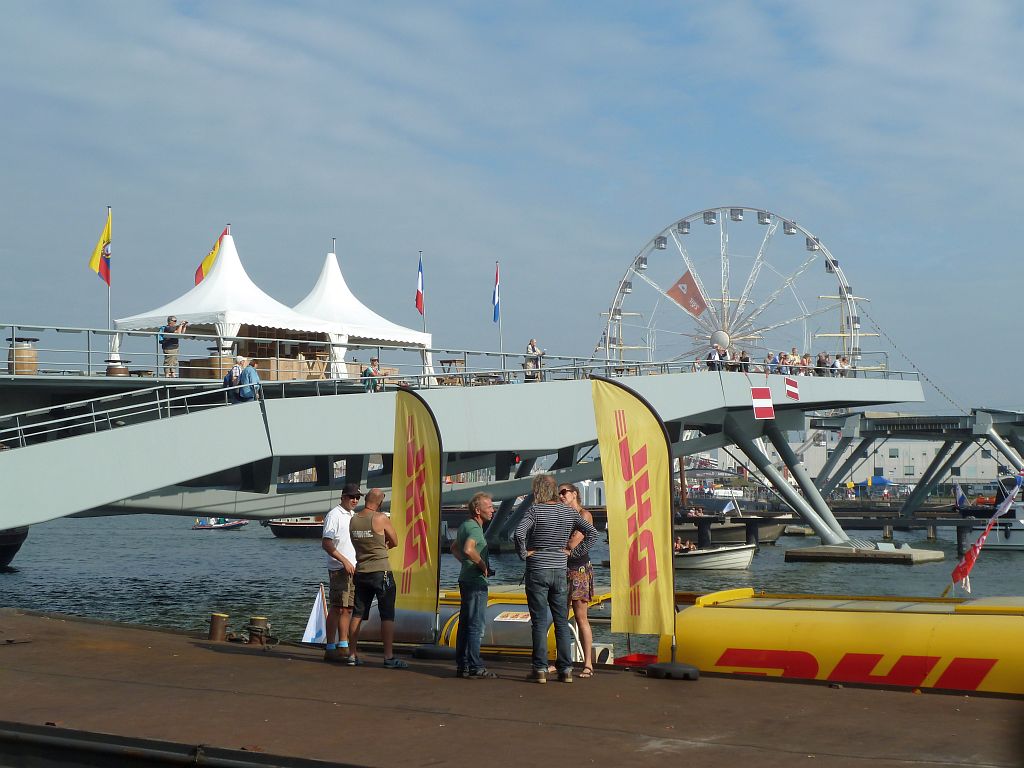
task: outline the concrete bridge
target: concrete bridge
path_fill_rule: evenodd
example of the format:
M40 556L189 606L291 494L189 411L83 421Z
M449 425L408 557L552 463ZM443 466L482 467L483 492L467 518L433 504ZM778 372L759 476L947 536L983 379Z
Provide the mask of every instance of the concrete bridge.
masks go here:
M75 514L161 513L184 515L219 515L257 519L325 512L333 503L337 485L346 481L389 487L395 400L394 392L367 394L346 389L284 382L265 385L263 401L228 406L223 389L159 387L0 417L0 440L14 448L0 453L0 485L4 490L0 530ZM623 381L649 401L667 423L675 457L729 445L741 450L826 543L848 542L806 470L790 448L784 433L805 428L805 413L923 400L921 385L914 375L883 374L860 378L800 377L800 401L786 398L784 376L730 372L683 372L624 376ZM589 380L580 379L513 385L426 388L420 391L435 413L441 432L448 474L491 467L497 479L486 487L501 502L496 531L511 524L514 498L529 493L530 473L539 458L552 457L559 480L572 481L601 477ZM751 384L771 387L776 419L756 422L751 407ZM317 468L318 483L298 490L280 484L281 476L305 468ZM781 475L757 443L767 437L797 481L800 494ZM464 502L477 488L464 485L445 494L444 503ZM385 468L372 476L367 472L368 456L381 453ZM332 466L338 459L346 459L346 477L333 478ZM684 440L686 432L699 431L700 437Z

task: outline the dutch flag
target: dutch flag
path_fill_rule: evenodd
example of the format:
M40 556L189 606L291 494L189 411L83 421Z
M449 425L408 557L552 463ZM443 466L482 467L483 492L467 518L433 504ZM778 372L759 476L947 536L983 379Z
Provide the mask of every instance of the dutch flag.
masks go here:
M499 269L499 265L496 261L495 280L492 297L493 313L493 322L499 322L500 316L500 292Z

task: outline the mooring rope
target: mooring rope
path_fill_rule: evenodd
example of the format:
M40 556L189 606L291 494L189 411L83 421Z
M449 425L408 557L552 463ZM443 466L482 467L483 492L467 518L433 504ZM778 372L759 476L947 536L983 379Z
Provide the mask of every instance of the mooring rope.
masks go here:
M964 415L968 414L969 410L957 402L949 395L916 364L896 343L885 331L868 313L863 305L858 304L858 311L868 319L875 330L886 339L895 351L909 363L913 370L917 372L932 388L956 408Z

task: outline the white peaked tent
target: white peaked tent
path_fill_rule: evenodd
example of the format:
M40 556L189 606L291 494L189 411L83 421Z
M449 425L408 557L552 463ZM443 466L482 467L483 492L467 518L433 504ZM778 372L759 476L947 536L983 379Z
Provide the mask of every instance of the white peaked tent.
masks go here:
M245 325L305 333L323 334L323 340L331 343L331 369L336 370L344 358L347 336L341 323L304 315L275 300L254 284L242 265L232 236L228 234L223 237L218 255L210 272L199 284L178 298L152 310L115 321L116 330L156 330L165 325L168 315L189 323L189 332L216 335L222 348L230 346L230 340L237 336L241 327ZM115 338L115 345L119 345L119 338Z
M430 349L432 342L431 334L410 329L392 322L379 315L363 304L353 293L346 283L335 253L329 252L326 256L319 278L309 294L293 308L296 312L339 325L346 331L349 342L372 345L382 344L421 348L425 373L429 375L433 373Z

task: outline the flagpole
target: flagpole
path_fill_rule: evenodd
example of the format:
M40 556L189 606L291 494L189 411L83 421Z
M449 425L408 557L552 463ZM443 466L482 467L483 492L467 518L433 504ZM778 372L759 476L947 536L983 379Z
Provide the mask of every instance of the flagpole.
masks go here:
M111 285L108 281L107 299L108 319L108 330L112 330L113 327L112 322L111 299ZM112 210L111 206L108 206L108 220L111 220ZM111 226L111 241L112 239L112 224Z
M499 306L498 319L499 341L499 351L502 356L502 363L504 368L503 336L502 331L502 321L500 307L500 292L499 295ZM499 262L496 260L496 275L498 274L499 268Z

